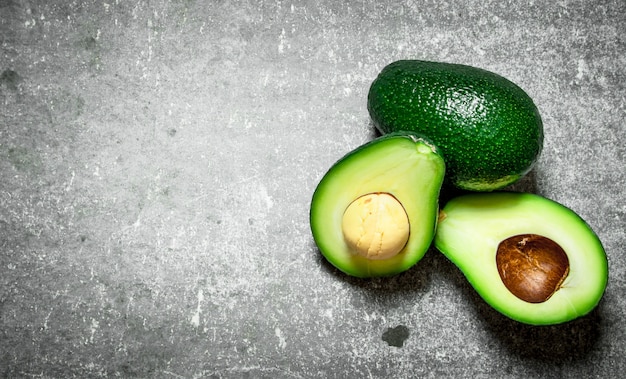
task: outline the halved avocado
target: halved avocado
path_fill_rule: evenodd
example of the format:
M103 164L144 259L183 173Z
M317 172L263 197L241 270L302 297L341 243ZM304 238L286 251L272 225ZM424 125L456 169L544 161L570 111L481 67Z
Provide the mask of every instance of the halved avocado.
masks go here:
M523 193L495 192L495 193L462 195L449 201L441 211L434 245L459 268L482 298L495 309L514 320L533 325L543 325L563 323L584 315L594 309L602 297L607 284L608 264L604 249L598 237L584 220L572 210L556 202L535 194Z
M334 164L320 181L312 198L310 213L310 224L314 239L322 255L332 264L344 273L358 277L374 277L394 275L410 268L424 256L433 239L438 215L438 197L445 173L445 165L435 146L425 139L411 132L399 132L380 137L361 146L346 155Z

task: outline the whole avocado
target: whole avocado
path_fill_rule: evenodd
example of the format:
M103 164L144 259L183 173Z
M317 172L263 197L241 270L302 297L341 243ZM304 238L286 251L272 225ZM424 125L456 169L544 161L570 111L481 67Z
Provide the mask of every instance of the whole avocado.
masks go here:
M466 65L416 60L399 60L384 67L369 89L367 108L375 127L383 134L399 131L410 131L419 133L430 139L442 152L446 165L446 183L465 190L480 191L493 191L514 183L530 171L540 155L543 144L543 124L537 108L530 97L517 85L505 78L492 72Z

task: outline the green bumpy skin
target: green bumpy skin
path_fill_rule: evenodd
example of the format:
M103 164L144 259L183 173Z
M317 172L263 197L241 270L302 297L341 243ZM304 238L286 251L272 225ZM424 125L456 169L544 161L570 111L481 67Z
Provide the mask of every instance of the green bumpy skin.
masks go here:
M310 213L310 225L314 239L321 253L330 263L343 272L349 275L362 278L391 276L405 271L414 265L423 257L430 246L435 232L438 214L438 200L445 173L445 164L434 145L421 137L409 132L400 132L386 135L373 140L355 149L336 162L320 181L312 197ZM379 260L368 259L355 253L348 245L342 231L342 219L345 211L355 199L370 193L389 193L402 204L408 217L410 228L408 240L400 252L391 258Z
M480 296L495 309L512 319L531 325L546 325L563 323L587 314L596 307L606 289L608 274L608 264L604 249L599 239L590 227L572 210L556 202L537 195L524 193L494 192L488 193L463 195L449 201L441 211L438 229L434 241L436 248L440 251L461 270ZM529 303L513 295L505 286L500 278L496 265L496 252L499 242L511 236L527 233L541 235L554 241L562 247L569 259L569 273L557 291L543 303Z
M442 152L446 165L446 183L462 189L476 191L493 191L514 183L530 171L538 158L543 146L543 125L537 108L531 99L520 87L503 77L491 72L466 65L412 60L404 60L391 63L381 71L370 87L367 106L372 120L377 129L384 134L401 130L414 131L431 140Z

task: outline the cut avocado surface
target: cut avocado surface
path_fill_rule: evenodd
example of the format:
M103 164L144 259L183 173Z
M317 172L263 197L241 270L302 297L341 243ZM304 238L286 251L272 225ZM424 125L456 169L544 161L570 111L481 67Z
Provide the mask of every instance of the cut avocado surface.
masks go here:
M439 224L434 242L436 247L459 268L482 298L498 311L513 319L527 324L542 325L563 323L584 315L591 311L599 302L607 285L608 267L606 255L600 240L586 222L572 210L556 202L537 195L524 193L495 192L486 194L472 194L460 196L449 201L440 212Z
M442 152L446 165L446 182L459 188L474 191L491 191L500 189L518 180L531 170L542 149L543 141L543 126L538 110L529 96L518 86L500 75L478 68L457 64L411 60L400 60L392 63L383 68L369 89L367 107L374 124L382 134L403 130L414 131L431 140Z
M314 239L322 255L333 265L345 273L357 277L376 277L393 275L409 269L424 256L433 239L438 215L438 197L445 173L445 165L435 146L414 133L400 132L382 136L355 149L336 162L322 178L312 197L310 213L310 224Z

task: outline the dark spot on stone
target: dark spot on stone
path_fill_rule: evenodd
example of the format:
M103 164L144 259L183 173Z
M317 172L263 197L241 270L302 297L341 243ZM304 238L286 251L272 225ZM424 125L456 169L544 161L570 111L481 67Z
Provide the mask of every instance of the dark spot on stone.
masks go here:
M97 42L95 38L90 36L88 37L87 37L82 41L83 47L87 50L93 50L97 46Z
M239 345L235 347L237 352L241 354L244 354L248 352L248 347L244 345Z
M17 147L13 148L8 148L8 159L18 171L27 172L27 171L36 172L39 170L40 163L39 157L34 153L23 147Z
M0 85L5 84L9 89L13 90L17 90L17 86L21 78L17 72L9 69L5 69L0 75Z
M249 225L253 225L255 221L253 220L255 219L252 218L248 219L248 223Z
M87 240L87 236L83 235L80 236L80 241L83 242L85 242Z
M213 223L218 224L218 225L222 223L222 220L218 218L214 215L209 215L206 217L206 221Z
M178 131L174 128L172 128L167 131L167 134L171 137L175 136L175 135L177 132Z
M386 342L390 346L399 347L403 347L404 342L409 336L409 330L405 325L400 325L394 328L389 328L384 332L382 336L382 340Z

